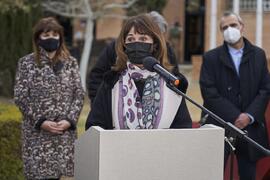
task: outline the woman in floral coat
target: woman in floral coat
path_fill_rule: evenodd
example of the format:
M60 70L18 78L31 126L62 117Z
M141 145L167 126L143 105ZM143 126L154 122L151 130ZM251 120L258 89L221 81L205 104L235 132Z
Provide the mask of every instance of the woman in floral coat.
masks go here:
M34 53L25 56L19 60L16 76L16 81L14 90L15 102L20 109L23 115L22 132L22 155L24 166L24 172L27 179L60 179L61 176L67 176L72 177L74 174L74 143L77 134L76 130L76 126L83 104L84 92L82 88L76 59L71 57L64 43L63 28L54 18L49 17L41 19L34 28L33 39Z

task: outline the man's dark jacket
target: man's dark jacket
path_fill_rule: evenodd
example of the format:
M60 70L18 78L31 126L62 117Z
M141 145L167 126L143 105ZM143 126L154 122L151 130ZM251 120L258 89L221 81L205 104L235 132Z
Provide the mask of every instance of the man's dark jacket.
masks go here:
M103 76L106 72L110 71L112 66L113 66L116 61L115 42L116 41L112 41L111 43L106 46L100 55L95 65L88 76L87 81L87 87L89 99L91 100L91 103L93 103L95 97L98 89L101 84L103 77ZM173 50L169 44L167 42L167 49L169 62L173 65L173 74L176 74L180 80L180 90L185 93L187 89L188 85L188 81L187 80L182 74L178 72L177 62L175 54Z
M233 124L241 112L248 113L254 117L255 121L254 123L247 126L245 130L249 131L247 135L262 145L267 146L267 135L265 125L265 118L264 116L267 104L269 100L269 75L267 67L267 63L265 53L262 49L253 45L247 40L244 37L244 50L239 70L239 76L238 76L226 43L221 46L209 51L204 54L200 77L200 83L201 91L204 101L204 106L226 121ZM237 147L239 152L245 155L252 160L256 160L260 154L245 142L238 140ZM210 118L205 122L220 125Z

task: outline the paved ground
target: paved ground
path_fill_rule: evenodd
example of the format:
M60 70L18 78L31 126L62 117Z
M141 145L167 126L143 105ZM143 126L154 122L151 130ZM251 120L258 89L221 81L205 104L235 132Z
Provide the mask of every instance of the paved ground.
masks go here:
M189 84L188 91L187 89L187 94L191 99L195 101L199 104L202 105L202 99L200 91L199 84L198 80L194 80L192 77L192 65L180 65L179 68L181 73L185 75L187 77ZM189 110L193 121L199 121L200 119L201 110L199 108L187 101L188 108Z

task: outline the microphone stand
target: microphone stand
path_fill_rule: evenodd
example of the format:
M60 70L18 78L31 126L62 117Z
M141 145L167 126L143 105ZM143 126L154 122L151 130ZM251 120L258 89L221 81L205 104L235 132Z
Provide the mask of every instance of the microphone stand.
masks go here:
M262 146L255 141L248 137L246 133L229 122L227 122L222 119L218 116L206 108L192 100L192 99L175 87L179 84L179 79L171 74L165 69L160 66L155 58L151 57L147 57L143 59L143 64L146 69L152 72L156 72L162 76L166 81L166 86L179 95L183 96L182 97L201 109L207 116L209 115L217 122L223 126L225 130L228 134L226 135L224 140L229 144L230 148L231 160L230 177L232 180L233 176L233 156L235 148L233 145L236 138L238 138L242 139L247 142L265 155L270 157L270 150L267 149ZM202 118L206 120L206 116ZM230 137L228 139L226 136Z
M188 96L182 92L174 85L171 82L167 81L166 82L167 87L179 95L180 95L185 99L186 99L193 104L199 108L204 112L205 112L208 117L208 115L210 116L216 121L221 124L228 133L229 136L230 134L230 137L228 139L225 135L225 143L226 141L229 145L231 158L230 156L230 180L233 180L233 159L234 159L233 155L235 150L234 143L236 138L240 138L243 139L254 147L265 155L268 156L270 156L270 150L269 150L265 148L249 137L248 137L246 133L229 122L224 121L224 120L206 108L199 104L193 100Z
M234 144L235 140L235 139L236 138L232 137L227 138L225 135L225 142L227 142L227 145L228 143L230 150L229 148L230 154L229 152L230 156L230 170L229 168L230 176L230 180L233 180L233 176L234 160L234 151L236 150L233 144Z
M185 99L186 99L193 104L199 108L204 112L210 116L216 121L221 124L224 128L226 130L235 138L240 138L244 140L261 152L265 155L268 156L270 156L270 150L269 150L265 148L249 137L248 137L246 133L229 122L224 121L224 120L206 108L196 102L189 97L178 89L172 83L167 81L166 83L167 87L179 95L180 95ZM229 145L231 145L230 143ZM231 149L233 149L234 147Z

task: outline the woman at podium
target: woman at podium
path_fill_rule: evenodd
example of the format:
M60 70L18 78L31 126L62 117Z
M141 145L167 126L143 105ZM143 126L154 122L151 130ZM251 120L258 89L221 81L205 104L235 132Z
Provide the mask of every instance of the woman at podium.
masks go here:
M156 23L154 23L149 15L145 14L129 18L124 25L116 42L116 48L117 60L111 71L107 72L104 76L103 82L99 89L91 110L86 121L86 130L92 126L99 126L105 129L150 129L173 128L191 128L192 124L191 118L184 99L166 86L166 80L157 73L148 71L143 65L143 58L150 57L156 59L161 66L169 71L172 69L172 65L168 62L166 43L165 39Z

